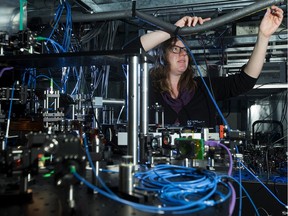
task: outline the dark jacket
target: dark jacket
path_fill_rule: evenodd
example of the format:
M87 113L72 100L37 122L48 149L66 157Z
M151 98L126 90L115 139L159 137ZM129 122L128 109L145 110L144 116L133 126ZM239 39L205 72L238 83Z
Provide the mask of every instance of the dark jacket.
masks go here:
M178 114L165 102L160 92L154 90L150 82L150 94L149 101L150 107L156 103L162 106L164 110L165 125L173 125L177 120L181 126L187 126L187 120L198 121L204 121L204 126L209 127L213 127L220 123L216 118L216 109L200 77L195 78L197 85L194 95L188 104L182 108ZM233 75L226 77L215 77L211 78L211 83L213 91L216 101L221 101L233 97L237 96L246 92L253 88L257 80L257 79L250 77L246 73L242 71L241 73ZM149 115L150 117L150 123L155 123L154 115L155 117L154 110L151 110ZM210 83L207 77L203 77L207 85L211 89Z

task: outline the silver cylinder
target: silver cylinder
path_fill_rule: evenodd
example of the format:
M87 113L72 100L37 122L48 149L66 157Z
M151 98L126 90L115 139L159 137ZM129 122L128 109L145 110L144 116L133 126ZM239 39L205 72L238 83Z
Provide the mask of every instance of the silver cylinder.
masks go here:
M143 56L141 66L141 84L140 82L141 87L140 106L140 130L142 131L139 131L145 135L147 135L148 131L148 123L149 115L148 111L149 103L148 99L149 79L149 73L147 60L147 56Z
M148 62L147 56L143 55L142 54L141 62L140 67L141 65L140 84L140 134L139 138L140 136L139 155L139 163L143 163L147 160L145 152L147 139L148 131L148 127L149 111L148 113L149 107L148 95L149 83L149 77Z
M138 162L137 148L138 146L138 69L139 57L137 56L131 56L129 60L128 82L128 135L128 154L133 156L133 163L135 166Z
M120 164L119 171L119 192L127 194L132 194L133 190L133 185L134 183L133 178L135 165L134 167L133 162L133 157L131 156L127 155L122 157L122 163Z

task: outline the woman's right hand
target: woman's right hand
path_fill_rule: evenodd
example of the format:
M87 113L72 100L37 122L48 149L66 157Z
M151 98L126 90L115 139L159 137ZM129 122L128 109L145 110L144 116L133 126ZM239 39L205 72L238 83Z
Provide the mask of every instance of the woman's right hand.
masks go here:
M151 50L163 42L167 40L171 37L171 34L161 30L159 30L141 36L140 39L141 44L145 51ZM197 25L198 24L202 24L207 21L211 20L211 18L207 18L203 19L204 18L193 16L195 17L185 16L179 20L174 24L177 26L182 27L186 26L189 27L193 27Z
M211 18L205 18L203 19L202 17L192 16L194 17L189 16L185 16L183 17L175 23L176 26L183 27L194 27L198 24L202 25L204 23L211 20Z

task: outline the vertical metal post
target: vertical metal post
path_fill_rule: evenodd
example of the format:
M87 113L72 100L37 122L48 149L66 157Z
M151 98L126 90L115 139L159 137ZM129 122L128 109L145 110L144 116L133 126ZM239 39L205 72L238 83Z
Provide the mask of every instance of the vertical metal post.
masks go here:
M98 154L100 151L100 143L101 145L100 141L98 128L97 130L95 127L95 132L93 141L92 142L92 152L94 152ZM92 168L92 181L94 185L99 186L99 182L98 179L99 175L99 171L100 165L98 160L96 160L94 165L95 167L95 174ZM93 192L96 194L97 192L98 194L98 192L94 190Z
M147 56L143 55L141 55L141 62L140 67L141 65L140 84L140 155L140 162L145 162L145 151L147 143L148 128L149 118L148 106L149 106L148 96L149 82L149 74L148 67Z
M100 127L99 123L98 125L99 117L99 108L94 108L95 119L93 119L93 126L95 129Z
M74 209L75 207L74 191L74 186L72 185L70 185L69 188L69 197L68 202L70 209Z
M129 57L129 61L128 80L128 154L132 156L133 158L133 163L135 166L138 162L137 148L138 146L138 93L138 71L139 57L136 55Z

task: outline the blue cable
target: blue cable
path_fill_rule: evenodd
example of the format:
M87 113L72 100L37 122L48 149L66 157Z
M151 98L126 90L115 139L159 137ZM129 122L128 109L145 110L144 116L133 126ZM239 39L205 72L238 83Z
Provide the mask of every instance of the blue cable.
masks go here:
M10 100L10 102L8 114L7 122L10 122L12 109L14 94L15 88L15 84L16 84L14 81L12 88ZM6 149L8 142L8 134L5 135L5 140L4 149ZM9 126L7 123L7 127ZM7 129L8 131L8 128Z
M227 121L223 115L219 107L207 85L199 68L195 58L194 55L191 50L188 46L183 40L180 36L177 36L177 37L184 45L188 51L193 60L194 63L197 69L198 73L199 74L204 85L208 93L208 94L212 101L220 116L224 123L227 127L227 130L230 131L230 127Z
M22 83L25 84L25 79L26 73L28 70L29 69L25 69L25 71L22 76Z
M127 81L127 73L128 69L127 68L127 64L122 64L121 67L122 65L122 70L125 76L125 77Z
M66 51L68 51L71 43L72 27L72 23L71 8L70 4L67 2L65 2L66 16L66 22L64 35L63 40L63 45Z
M239 190L239 216L243 215L242 214L242 174L240 164L240 162L238 158L237 163L239 167L239 187L240 185ZM239 152L237 145L235 145L236 153L240 153Z
M65 93L66 93L67 89L67 82L69 78L70 71L70 67L67 67L66 70L65 74L61 81L62 83L62 92ZM62 69L63 71L63 68Z
M200 174L194 174L195 170L196 169L186 168L175 166L159 165L152 170L144 173L139 173L135 174L135 177L138 178L140 183L144 185L146 190L151 191L160 191L160 197L164 204L185 204L190 201L187 197L191 198L196 195L202 197L197 199L197 201L194 200L194 206L199 205L201 206L205 201L209 197L216 192L217 187L217 183L215 180L216 174L204 173L208 176L202 178ZM181 177L185 177L185 181L174 181L173 179ZM187 177L194 179L188 181ZM152 189L148 188L152 186ZM209 194L203 194L207 192Z
M36 73L37 72L35 68L26 68L22 76L22 84L25 85L25 80L27 72L29 72L29 74L27 75L29 75L27 83L27 86L35 89L36 83L35 81Z
M36 85L35 79L36 75L36 69L35 68L33 69L34 68L30 69L31 71L29 74L28 87L32 87L30 88L35 89Z
M166 188L168 183L168 185L174 187L178 187L185 190L188 187L191 191L191 187L196 186L196 187L193 192L204 192L200 190L203 184L204 185L212 183L207 179L207 178L194 175L188 175L181 170L183 174L179 175L181 174L166 173L158 171L153 170L145 173L141 173L135 174L136 179L137 178L141 178L141 181L146 188L148 190L149 190L149 186L153 191L156 187L157 190L165 190L165 186ZM197 178L196 180L181 182L171 182L169 179L177 177L181 177L181 176Z
M45 75L40 74L42 75L40 75L36 76L36 79L43 77L48 79L51 80L53 79ZM53 84L60 90L61 90L60 86L58 86L56 82L53 80Z
M59 53L58 47L59 48L60 48L61 51L64 52L66 51L65 48L54 40L48 38L47 40L49 40L47 41L51 43L53 47L55 52L58 53Z
M36 40L40 40L38 41L45 40L47 42L48 42L52 45L54 52L58 53L61 51L64 52L65 52L65 49L58 43L52 39L46 37L42 37L40 36L36 38ZM50 52L49 47L47 46L45 46L48 52L49 54ZM60 48L60 51L59 50Z
M279 199L279 198L275 196L267 186L256 176L241 162L238 162L255 178L270 194L277 200L277 201L287 209L288 209L288 206L280 200Z
M51 32L49 37L47 38L50 39L54 33L55 29L56 31L56 27L57 27L61 17L63 10L64 6L61 4L59 5L58 6L56 10L56 13L54 17L54 26Z
M205 141L205 145L212 147L220 147L224 148L227 152L229 157L229 166L228 175L230 176L232 175L233 167L233 160L232 155L228 147L227 147L223 144L219 142L221 141L207 140L209 141ZM230 214L232 215L232 213L233 213L236 201L236 196L235 191L232 184L229 184L230 187L233 192L232 195L233 195L231 201L229 209Z
M242 175L241 168L239 165L239 185L240 183L239 192L239 216L243 215L242 214ZM240 165L240 164L239 160L237 163Z
M150 206L136 203L126 200L123 199L117 196L114 196L105 191L104 191L90 183L82 177L75 171L72 172L77 179L82 182L87 186L105 196L111 199L123 203L121 204L129 205L134 208L139 210L142 211L153 213L163 214L167 212L175 214L192 213L194 213L204 208L204 203L206 206L212 206L219 202L217 202L209 200L209 199L204 202L200 203L197 203L200 205L196 206L195 205L195 202L192 201L188 202L181 206L159 206ZM225 196L220 196L223 198L218 201L220 202L224 202L222 201L227 200L230 195L229 194ZM219 180L219 178L215 178L215 182ZM196 208L191 209L194 205L195 207ZM224 183L220 181L219 183L224 184ZM227 185L225 187L229 188ZM231 195L231 191L229 191L230 193Z
M80 67L79 75L78 73L76 69L77 68L73 69L74 75L75 76L77 81L74 88L71 93L71 95L77 94L78 93L81 82L81 78L83 73L83 69Z
M64 4L59 4L56 10L56 12L54 18L54 25L49 37L45 38L48 42L50 42L53 48L54 52L59 53L60 51L65 52L67 52L69 49L71 41L72 29L72 24L71 7L67 1L65 1ZM61 45L51 38L54 35L55 31L59 24L61 16L62 16L64 9L66 9L66 25L62 27L65 29L62 42L62 45ZM49 48L46 46L47 51L50 52ZM43 38L45 37L40 37Z
M253 207L257 216L260 216L257 208L255 205L255 204L249 194L246 190L242 185L243 184L238 183L240 182L238 181L233 177L228 175L222 175L218 177L221 178L226 178L231 179L237 183L242 189L245 193Z
M100 168L99 171L103 172L104 173L119 173L119 171L117 171L105 169Z

